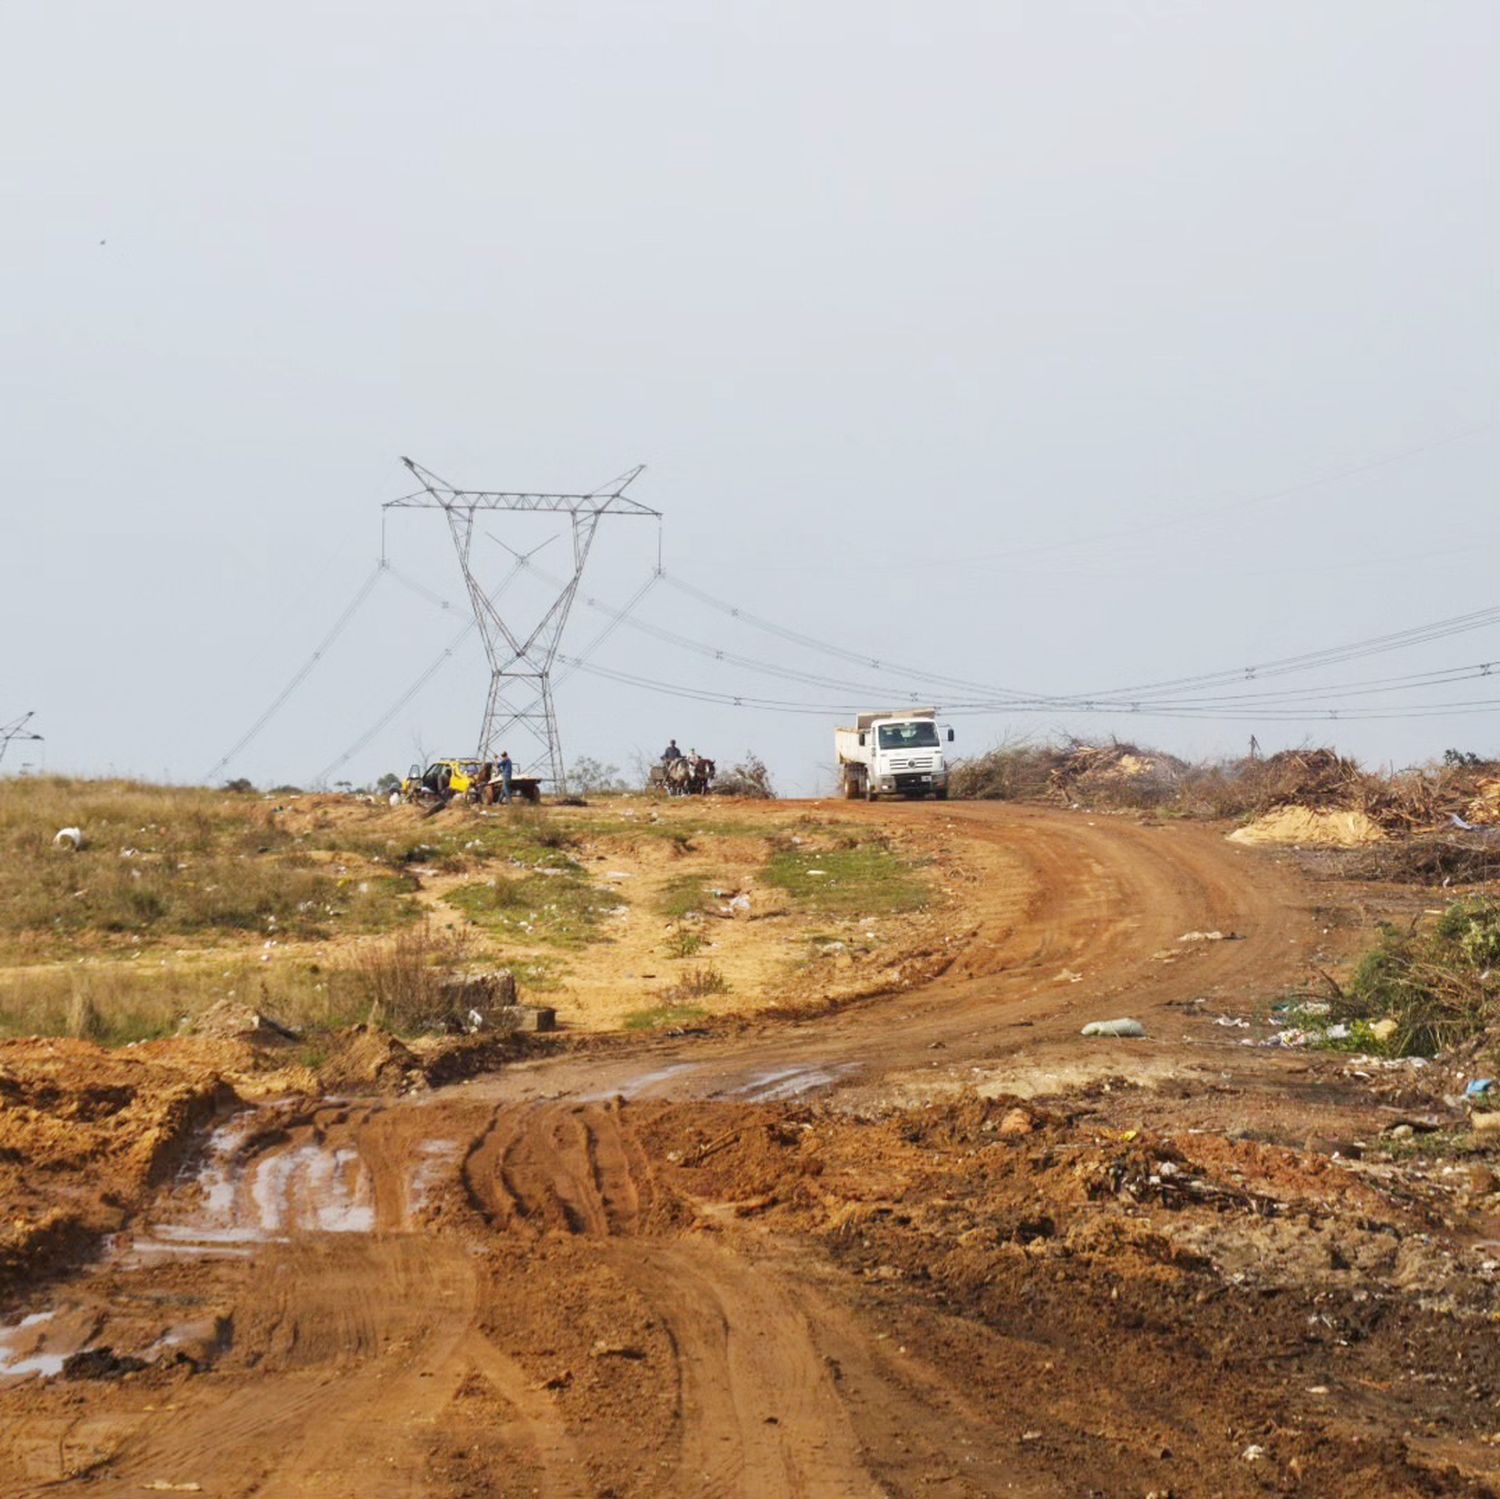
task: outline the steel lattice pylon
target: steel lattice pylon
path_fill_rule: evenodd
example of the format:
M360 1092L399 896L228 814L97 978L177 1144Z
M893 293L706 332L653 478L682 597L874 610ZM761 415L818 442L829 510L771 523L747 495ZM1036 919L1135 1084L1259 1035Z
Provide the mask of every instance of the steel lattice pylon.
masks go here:
M0 763L4 760L6 752L13 741L29 741L40 742L44 739L42 735L29 731L28 726L31 719L36 715L31 711L6 724L0 724Z
M625 491L644 469L640 465L595 492L576 494L461 490L407 457L401 460L421 485L421 490L387 503L384 508L435 508L444 511L489 664L491 677L477 751L479 759L493 758L503 746L502 739L513 728L526 729L541 747L532 765L542 767L558 793L566 791L566 774L551 687L551 670L600 520L606 515L648 516L660 520L660 513L626 497ZM570 517L574 571L535 627L525 634L502 618L492 595L477 580L470 559L477 515L503 511L553 513ZM517 705L510 702L517 689L525 694Z

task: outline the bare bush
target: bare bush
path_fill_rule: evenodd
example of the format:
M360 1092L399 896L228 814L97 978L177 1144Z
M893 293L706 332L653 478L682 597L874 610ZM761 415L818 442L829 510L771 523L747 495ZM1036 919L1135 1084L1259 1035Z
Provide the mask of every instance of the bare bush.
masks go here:
M747 752L745 758L728 770L717 775L712 788L714 793L758 799L774 799L775 795L768 768L760 758L752 752Z
M98 1041L104 1038L106 1031L105 1021L89 989L88 982L81 974L73 973L66 1018L66 1034L76 1039Z
M369 1023L403 1034L439 1027L448 1017L443 982L461 968L468 957L468 942L462 931L435 931L427 922L401 931L388 942L369 945L359 951L353 968L362 999L368 1005Z

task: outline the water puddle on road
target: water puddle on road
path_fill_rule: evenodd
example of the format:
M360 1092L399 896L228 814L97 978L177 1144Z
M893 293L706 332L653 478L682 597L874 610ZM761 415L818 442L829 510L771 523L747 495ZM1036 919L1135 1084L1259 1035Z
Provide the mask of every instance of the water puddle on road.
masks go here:
M637 1075L621 1083L594 1092L579 1094L576 1101L580 1103L604 1102L616 1098L633 1100L662 1083L700 1069L702 1064L688 1062L673 1064L657 1070Z
M427 1204L435 1187L442 1178L451 1174L463 1152L461 1144L454 1140L432 1139L424 1142L417 1148L423 1158L412 1173L406 1192L406 1210L409 1217L418 1214Z
M126 1253L138 1259L185 1258L246 1258L259 1245L285 1241L293 1232L370 1233L376 1226L373 1186L356 1149L330 1146L316 1140L272 1149L246 1160L243 1153L260 1121L254 1111L236 1116L212 1134L196 1169L182 1178L179 1192L193 1202L182 1214L153 1221L130 1239Z
M68 1358L88 1345L97 1330L97 1319L94 1313L82 1308L65 1309L61 1312L54 1308L33 1312L12 1323L0 1324L0 1387L31 1377L53 1378L61 1373Z
M786 1101L834 1084L858 1069L858 1063L844 1063L825 1065L801 1065L775 1069L755 1075L748 1082L732 1091L733 1096L741 1097L750 1102L767 1102Z

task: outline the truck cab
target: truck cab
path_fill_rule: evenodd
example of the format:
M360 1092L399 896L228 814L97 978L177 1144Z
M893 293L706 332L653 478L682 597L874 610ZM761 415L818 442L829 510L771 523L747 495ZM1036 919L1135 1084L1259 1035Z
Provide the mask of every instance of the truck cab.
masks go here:
M836 744L844 795L852 800L861 796L872 801L884 795L913 797L931 795L940 800L948 796L948 772L942 745L954 739L952 728L940 732L934 708L859 714L854 727L836 730Z

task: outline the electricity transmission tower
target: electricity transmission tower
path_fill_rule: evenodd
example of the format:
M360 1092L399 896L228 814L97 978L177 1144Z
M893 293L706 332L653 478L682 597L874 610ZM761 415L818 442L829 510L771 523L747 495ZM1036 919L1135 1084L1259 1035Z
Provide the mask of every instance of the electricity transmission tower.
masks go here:
M0 725L0 763L4 760L6 752L13 741L42 741L43 735L28 731L27 727L35 712L27 712L19 718L8 723Z
M581 494L460 490L407 457L401 460L421 485L421 490L387 503L383 509L441 509L447 522L488 661L491 677L477 751L479 759L493 758L503 746L503 738L514 726L526 729L541 747L533 762L559 792L566 791L566 776L551 687L551 670L600 520L607 515L643 516L661 520L661 514L626 496L625 491L644 469L640 465L597 490ZM476 516L498 512L550 513L570 518L574 570L549 607L530 631L502 617L494 598L476 577L471 558ZM512 552L524 565L526 554Z

